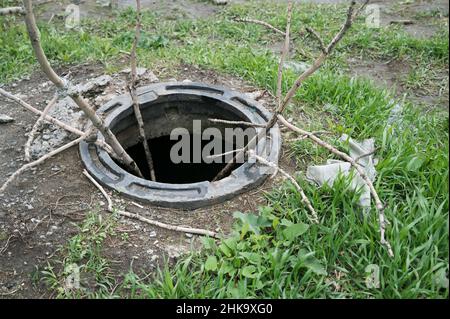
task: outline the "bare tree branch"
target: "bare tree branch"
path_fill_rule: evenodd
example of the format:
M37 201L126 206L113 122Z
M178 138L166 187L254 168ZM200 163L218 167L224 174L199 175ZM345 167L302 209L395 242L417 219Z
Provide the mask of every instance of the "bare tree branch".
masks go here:
M23 107L29 111L37 115L42 116L44 120L72 133L79 136L82 136L86 133L65 123L59 120L48 115L44 115L44 112L37 109L32 106L16 96L0 88L0 95L4 96L5 98L9 99ZM94 143L109 153L113 157L120 162L120 158L117 157L111 147L107 143L103 141L98 140Z
M180 232L193 234L207 236L214 238L219 238L218 233L211 231L203 229L186 227L166 224L161 222L150 219L135 213L132 213L121 210L114 210L112 199L102 186L84 169L83 173L100 191L107 201L107 210L112 213L116 213L122 216L138 220L145 223L165 229Z
M32 7L32 0L23 0L25 11L25 20L28 32L35 55L42 69L49 79L61 90L65 91L86 115L93 124L103 135L106 141L113 149L116 154L129 169L135 172L138 176L142 177L142 174L134 161L126 152L110 129L105 125L103 120L98 116L93 108L82 98L78 92L71 90L67 83L55 73L48 60L42 48L40 40L40 34L36 22Z
M150 174L151 181L156 181L153 161L151 153L149 148L148 141L146 136L144 123L136 91L137 75L137 55L136 51L140 37L141 21L141 5L140 0L136 0L136 16L137 14L136 22L136 26L135 35L130 56L131 68L131 80L128 86L128 89L132 99L134 112L137 121L140 140L143 146Z
M266 130L262 131L253 138L244 149L244 151L237 154L235 156L217 175L213 180L214 181L219 180L228 174L232 170L234 162L242 160L252 145L256 145L256 141L264 137L267 132L276 124L278 120L277 116L283 112L305 80L308 78L318 70L337 44L342 38L351 26L355 16L353 14L356 1L352 0L348 9L346 20L339 31L327 46L326 55L323 51L310 67L303 73L299 76L282 101L278 101L278 106L275 113L268 122L266 126Z
M28 139L25 146L25 161L29 162L31 159L30 151L31 145L39 128L45 117L54 106L55 105L58 98L58 97L57 93L53 98L47 105L38 119L34 125L30 133L29 134Z
M307 32L314 38L316 39L320 47L320 48L324 54L328 54L327 49L324 44L323 40L319 34L312 28L310 27L306 27Z
M278 173L279 172L292 182L291 183L295 186L296 190L297 189L301 196L302 202L308 209L311 213L311 217L308 216L313 223L319 223L319 221L317 213L301 187L295 179L288 173L282 169L277 165L273 163L268 161L262 157L258 156L252 149L250 152L249 150L249 156L255 158L256 160L264 165L268 166L275 169Z
M0 188L0 194L5 191L5 190L10 183L19 175L25 171L31 168L40 164L46 160L58 154L75 145L76 145L85 139L90 133L89 131L82 136L76 139L71 142L66 144L51 152L43 156L35 161L26 164L12 174L7 180Z
M280 103L282 94L282 86L283 72L285 60L287 55L289 51L290 37L290 32L292 13L292 2L291 0L288 4L287 13L287 21L284 44L282 48L281 55L278 68L277 81L277 85L276 98L278 102L279 103Z
M332 153L336 155L345 161L351 164L361 177L369 188L371 194L374 199L376 208L378 212L379 216L380 236L380 240L381 244L386 246L389 256L394 257L393 251L390 244L386 239L385 233L386 227L386 220L384 212L385 208L381 201L377 192L371 180L370 179L358 163L351 157L347 154L338 150L338 149L322 140L318 137L310 132L304 130L288 122L282 115L278 115L278 119L279 119L281 123L293 131L306 136L319 146L323 147Z
M285 32L277 28L266 22L254 19L242 18L234 18L235 23L236 22L249 23L261 25L271 30L284 36L285 36Z
M213 123L217 123L233 125L251 127L264 127L267 125L265 124L261 124L243 121L233 121L218 119L213 119L211 118L207 120Z

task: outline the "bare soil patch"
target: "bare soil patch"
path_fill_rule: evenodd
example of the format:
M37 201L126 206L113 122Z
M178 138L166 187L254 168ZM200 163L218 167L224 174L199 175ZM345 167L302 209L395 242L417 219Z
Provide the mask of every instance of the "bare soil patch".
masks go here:
M0 199L0 297L33 298L49 297L48 292L42 284L33 282L33 274L47 265L50 260L57 260L60 256L58 249L79 231L77 227L90 210L101 210L101 204L105 201L96 189L82 174L83 167L78 154L78 149L74 147L59 155L33 170L26 172L13 182ZM165 259L173 260L192 249L197 250L200 243L198 237L161 229L129 219L120 219L117 228L119 233L128 233L128 240L122 240L120 236L108 238L105 243L104 254L113 264L114 273L118 276L127 272L132 264L133 270L138 273L150 273ZM262 187L222 204L192 211L168 209L137 204L115 195L116 203L131 212L136 212L156 220L171 224L203 228L228 233L233 222L232 213L239 210L244 212L257 211L258 206L265 204L264 191L271 189L273 181L269 180ZM23 151L27 134L36 120L35 116L6 100L0 98L0 113L7 114L15 119L15 123L1 124L0 145L0 179L3 181L23 164ZM179 80L189 80L221 85L243 92L250 92L256 89L238 78L222 75L210 70L201 69L187 65L181 65L170 75L161 75L161 81L171 80L175 77ZM42 110L54 92L41 84L47 81L41 72L36 72L28 78L8 85L5 89L19 95ZM79 83L103 74L102 67L90 65L58 69L61 75L71 69L74 82ZM122 93L123 75L113 75L113 83L98 94L106 100L112 95ZM142 81L140 85L145 85L148 79Z

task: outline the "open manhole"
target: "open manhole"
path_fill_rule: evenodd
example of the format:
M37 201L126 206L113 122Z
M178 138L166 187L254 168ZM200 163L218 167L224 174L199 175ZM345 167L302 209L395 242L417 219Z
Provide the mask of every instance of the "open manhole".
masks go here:
M109 154L92 143L84 142L80 144L81 159L91 175L103 185L129 197L160 206L189 209L215 204L226 200L260 185L269 176L257 164L248 162L236 163L231 174L218 181L211 182L217 174L226 164L226 159L223 155L220 159L201 156L205 154L211 155L242 147L242 143L246 143L259 129L210 122L209 118L265 124L268 120L271 114L257 102L239 93L220 87L197 83L159 83L137 89L138 97L145 124L145 129L154 163L156 181L150 181L143 147L139 141L138 126L134 116L131 98L128 94L116 97L100 108L98 112L104 115L106 123L139 166L145 178L140 178L127 171L112 159ZM257 153L271 162L277 162L281 144L280 133L277 126L269 131L268 138L263 138L258 142ZM227 135L230 130L235 131L246 132L243 136L238 138ZM213 139L220 152L207 151ZM98 139L105 139L99 132Z

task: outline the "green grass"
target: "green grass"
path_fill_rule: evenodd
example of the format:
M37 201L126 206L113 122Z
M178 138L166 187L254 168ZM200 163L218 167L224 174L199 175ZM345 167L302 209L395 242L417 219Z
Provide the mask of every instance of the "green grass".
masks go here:
M45 276L59 297L97 297L198 298L235 297L256 298L448 298L448 152L448 114L435 111L425 114L408 100L403 101L402 120L391 126L387 124L395 99L395 92L378 88L369 81L350 77L346 74L347 58L354 57L378 61L398 60L411 65L412 71L405 80L408 89L431 88L436 84L428 79L429 74L448 67L448 30L443 28L433 38L415 39L399 27L368 29L360 19L324 67L306 82L287 111L295 120L301 110L308 120L296 124L311 129L326 129L333 134L326 139L335 142L343 132L359 139L374 137L379 148L376 187L386 207L386 215L390 223L387 234L396 256L390 259L379 241L377 213L374 209L365 215L357 205L359 193L349 190L348 180L342 177L331 187L316 188L307 183L301 173L297 177L320 216L319 225L310 225L298 194L288 182L266 195L269 203L258 212L235 213L237 220L232 235L218 242L206 239L204 251L184 257L173 267L166 267L149 279L143 279L131 272L124 275L122 283L112 292L113 283L106 260L102 259L99 243L86 231L69 240L61 272L49 269ZM182 62L241 77L254 85L274 91L276 82L277 58L269 48L282 40L256 25L234 23L229 20L235 16L247 16L267 21L283 29L285 7L280 4L260 6L252 3L231 6L212 19L162 21L149 12L144 15L144 29L139 51L140 64L148 67L175 66ZM121 50L130 50L134 12L129 10L118 14L114 21L83 21L83 31L67 31L59 26L42 25L44 48L53 63L64 65L87 61L99 61L111 72L118 70L115 62ZM35 65L23 26L12 20L0 20L0 82L8 82L32 71ZM318 47L304 45L311 42L298 32L308 23L329 39L339 27L345 12L345 7L303 5L294 13L293 28L297 36L295 60L311 62L300 54L315 55ZM61 283L67 274L64 269L73 262L82 263L101 285L98 289L74 295L61 288ZM312 163L318 164L333 156L305 140L287 146L290 155L296 159L301 169ZM368 286L366 280L374 264L380 270L379 287ZM284 80L284 91L294 81L296 73L288 71ZM89 251L81 257L78 251Z
M112 297L111 292L115 286L116 280L111 269L111 262L102 256L103 252L103 245L106 238L116 235L114 229L116 221L114 216L109 216L105 218L97 211L89 213L84 221L79 227L79 233L73 237L69 239L67 245L60 250L59 254L63 257L61 261L50 264L36 276L35 281L40 280L44 282L56 298L87 298ZM68 277L72 277L74 281L68 281Z

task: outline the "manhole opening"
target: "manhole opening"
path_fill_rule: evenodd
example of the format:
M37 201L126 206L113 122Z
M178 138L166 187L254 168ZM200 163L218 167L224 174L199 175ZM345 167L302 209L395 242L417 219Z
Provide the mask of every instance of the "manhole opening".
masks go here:
M202 159L201 163L194 163L193 154L193 142L194 136L187 136L190 140L190 145L191 163L173 163L170 157L170 152L172 148L178 142L175 140L171 140L169 135L150 139L148 141L149 146L153 159L154 168L157 182L172 184L185 184L206 181L212 181L217 174L226 166L225 157L221 157L221 163L205 163ZM142 143L139 143L126 149L128 153L135 161L146 179L150 179L150 174ZM201 141L202 149L211 141ZM223 150L226 146L224 140L221 140ZM241 164L235 163L233 169L238 168ZM232 150L236 150L235 143Z
M154 161L157 183L148 180L149 174L142 144L139 138L138 127L129 95L118 96L103 106L99 111L105 118L106 123L122 145L136 161L147 180L142 179L118 166L106 152L91 143L84 142L80 143L80 156L89 173L103 185L115 190L123 195L159 206L186 209L193 209L223 202L262 184L269 176L267 170L248 162L235 164L230 176L219 181L210 183L204 182L212 180L234 154L218 163L209 163L204 161L205 155L209 153L218 154L242 148L260 131L252 127L230 127L229 123L214 123L208 120L212 118L233 121L242 121L263 124L270 118L270 114L264 107L236 92L223 88L200 83L177 83L159 83L138 89L141 112L144 120L144 127ZM279 128L276 126L268 132L269 137L258 141L256 153L270 161L276 161L279 156L281 141ZM182 140L189 140L188 152L191 159L186 161L182 150L183 161L173 161L173 155ZM243 135L233 134L231 138L226 133L229 129L245 131Z
M179 94L168 98L160 97L157 102L142 105L141 110L144 120L144 124L150 150L152 155L156 178L156 182L171 184L186 184L213 180L216 175L225 167L230 157L229 151L244 147L256 133L255 128L242 127L219 123L212 123L209 119L213 118L234 121L249 121L244 115L237 112L227 104L219 100L207 97L184 94ZM126 117L112 124L111 128L125 149L136 162L145 178L149 180L150 175L143 145L139 140L138 127L132 111ZM182 153L188 151L190 161L174 162L171 157L171 149L182 140L189 142L187 147L183 147ZM227 157L223 156L211 163L211 159L206 158L202 151L213 139L222 146L218 149L214 148L208 155L228 153ZM185 134L177 133L175 138L171 138L171 134L178 129L184 130ZM210 129L215 129L219 136L206 134ZM244 164L242 163L235 163L233 170ZM246 131L241 135L237 130ZM200 149L193 146L200 144Z

